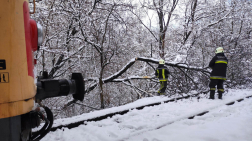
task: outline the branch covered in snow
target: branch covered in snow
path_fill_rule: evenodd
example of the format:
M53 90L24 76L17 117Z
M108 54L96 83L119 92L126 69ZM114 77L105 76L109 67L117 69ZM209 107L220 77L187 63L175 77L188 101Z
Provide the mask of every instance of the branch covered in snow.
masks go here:
M128 63L120 70L109 77L103 79L103 83L114 82L121 82L128 81L134 79L152 79L155 77L147 76L142 76L144 77L138 76L133 76L122 79L116 79L119 77L124 73L137 61L143 61L147 63L153 63L158 64L159 62L159 60L151 58L139 57L134 59L133 59ZM198 71L205 73L210 73L209 71L205 70L207 68L191 67L184 64L170 63L165 63L165 65L166 65L179 68L191 70ZM91 91L97 86L98 86L98 83L94 83L94 84L90 86L86 91L85 89L85 93L87 93Z
M166 61L165 65L173 67L181 68L191 70L199 71L204 72L210 74L210 72L206 70L207 68L208 67L204 68L198 67L188 66L187 64L173 63L168 62L168 64ZM159 62L159 60L151 58L139 57L140 58L136 58L136 60L141 61L153 63L158 64Z

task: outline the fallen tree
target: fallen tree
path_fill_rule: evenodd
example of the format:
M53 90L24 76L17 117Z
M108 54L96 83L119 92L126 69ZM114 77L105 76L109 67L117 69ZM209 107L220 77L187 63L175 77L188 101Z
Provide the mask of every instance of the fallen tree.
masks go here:
M118 78L124 73L131 67L132 67L135 62L138 61L142 61L147 63L154 69L155 69L150 63L158 64L159 62L159 60L151 58L139 57L134 59L133 59L128 63L120 70L112 75L108 77L103 79L103 83L118 82L124 82L129 81L135 79L155 79L155 76L135 76L119 79ZM200 72L208 77L210 73L207 69L207 66L206 68L194 67L186 65L188 64L176 63L172 63L166 62L165 65L179 69L184 75L190 79L195 83L191 77L187 73L185 70L189 70L199 72ZM85 90L85 94L87 94L98 86L98 82L96 82L91 85ZM90 79L86 79L83 81L96 81L96 79L88 78Z

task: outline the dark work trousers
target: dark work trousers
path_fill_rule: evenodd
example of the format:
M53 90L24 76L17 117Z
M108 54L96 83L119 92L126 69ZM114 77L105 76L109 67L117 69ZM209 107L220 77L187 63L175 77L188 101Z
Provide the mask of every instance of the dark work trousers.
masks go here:
M217 84L217 88L219 96L219 97L217 98L222 99L222 95L224 91L223 84L224 80L216 79L211 79L209 86L210 88L210 99L214 99L215 89L216 91L216 86Z
M165 91L167 87L167 81L160 81L160 84L161 86L158 92L159 95L164 95L165 93Z

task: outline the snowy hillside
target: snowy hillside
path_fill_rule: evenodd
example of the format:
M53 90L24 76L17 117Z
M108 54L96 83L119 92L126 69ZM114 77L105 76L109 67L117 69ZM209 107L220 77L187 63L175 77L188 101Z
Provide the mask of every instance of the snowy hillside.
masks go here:
M44 141L238 141L252 141L252 98L247 98L242 101L229 106L225 105L228 102L251 95L252 95L252 90L230 90L223 98L223 100L210 100L205 97L199 98L201 99L194 98L167 103L163 103L160 105L150 107L146 107L142 110L136 110L131 108L159 101L163 101L167 99L166 97L154 97L142 99L128 105L97 111L66 119L62 119L56 120L54 126L62 124L65 124L97 116L111 112L127 109L133 109L125 115L117 115L101 121L95 122L88 122L76 128L68 129L66 128L50 133L41 140ZM210 111L202 116L197 116L192 119L187 119L189 117L206 110Z

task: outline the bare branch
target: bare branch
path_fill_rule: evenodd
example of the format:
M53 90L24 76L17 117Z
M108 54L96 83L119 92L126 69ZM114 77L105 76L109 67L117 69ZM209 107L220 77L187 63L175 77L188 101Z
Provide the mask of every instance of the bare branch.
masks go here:
M158 40L158 39L155 35L151 30L151 29L146 26L137 14L136 14L132 11L131 10L129 11L133 13L131 14L133 14L137 17L140 22L151 34L155 39L157 42Z

